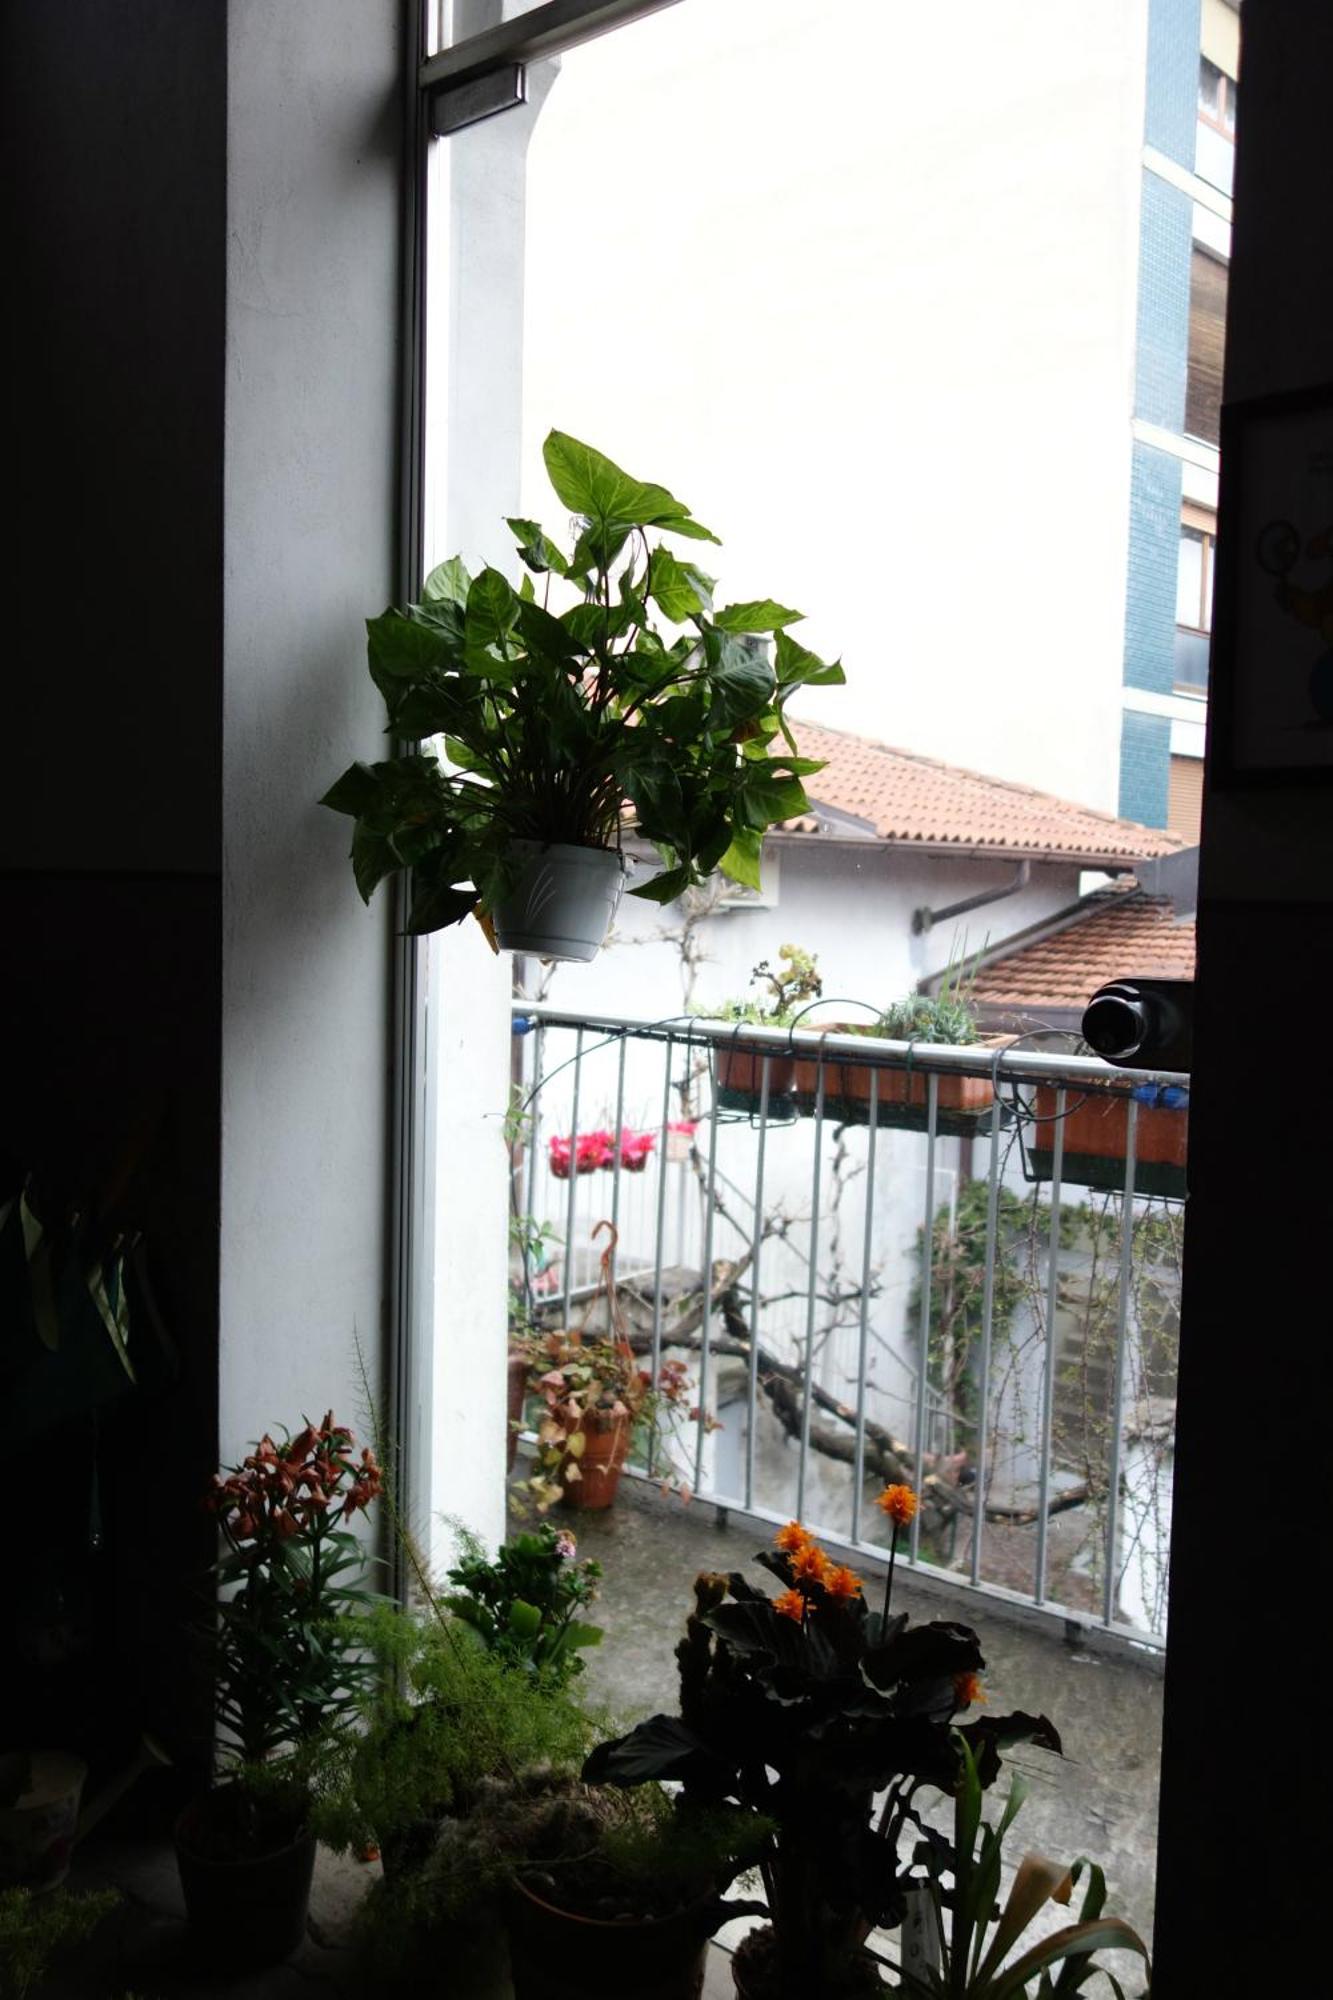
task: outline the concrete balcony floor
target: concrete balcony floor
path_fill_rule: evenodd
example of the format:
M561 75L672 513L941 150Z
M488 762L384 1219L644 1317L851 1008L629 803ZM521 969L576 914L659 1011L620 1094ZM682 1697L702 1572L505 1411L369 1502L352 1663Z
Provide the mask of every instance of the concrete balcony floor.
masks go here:
M899 1575L894 1604L919 1619L948 1615L973 1625L980 1634L991 1706L1047 1713L1062 1732L1064 1759L1021 1748L1006 1761L1030 1783L1030 1795L1012 1836L1015 1860L1028 1847L1067 1862L1085 1854L1104 1866L1110 1907L1151 1940L1162 1682L1154 1662L1103 1658L1039 1629L1009 1621L983 1602L917 1588ZM125 1907L102 1928L94 1957L41 1991L57 2000L189 2000L310 2000L368 1990L347 1941L350 1916L378 1869L319 1852L307 1942L289 1964L247 1977L212 1975L191 1961L174 1858L169 1846L93 1841L79 1856L75 1886L114 1884L126 1894ZM702 1569L747 1569L764 1536L734 1516L725 1524L711 1505L687 1505L647 1483L626 1479L614 1508L603 1514L567 1515L583 1555L597 1557L605 1572L601 1597L592 1615L606 1630L603 1644L588 1654L584 1693L625 1721L677 1706L673 1650L689 1606L694 1576ZM732 2000L728 1951L742 1925L725 1929L711 1954L705 2000ZM507 1976L497 1970L493 1987L468 1995L451 1983L460 2000L512 2000ZM1129 1960L1127 1992L1139 1992ZM874 1566L862 1570L873 1589Z

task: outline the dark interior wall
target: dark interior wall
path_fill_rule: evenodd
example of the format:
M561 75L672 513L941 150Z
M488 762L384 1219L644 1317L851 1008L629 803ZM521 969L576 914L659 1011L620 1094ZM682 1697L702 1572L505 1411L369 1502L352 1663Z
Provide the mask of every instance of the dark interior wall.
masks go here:
M1328 1135L1333 1089L1326 1047L1333 988L1333 784L1227 789L1217 783L1216 743L1210 742L1202 837L1195 1056L1161 1814L1154 1992L1166 1996L1293 1995L1323 1990L1329 1972L1325 1912L1307 1861L1326 1849L1330 1762L1322 1699L1307 1671L1326 1612L1329 1408L1333 1398L1333 1308L1326 1268L1333 1221ZM1304 0L1249 0L1244 15L1226 373L1228 401L1333 383L1333 161L1328 114L1333 90L1333 9Z
M162 0L10 0L0 23L0 119L11 224L6 233L8 677L0 791L0 1204L23 1172L35 1173L54 1217L75 1202L107 1231L139 1231L181 1367L176 1384L83 1413L29 1447L47 1506L26 1508L8 1642L0 1651L0 1733L83 1747L109 1763L144 1722L182 1743L199 1720L199 1697L183 1667L174 1593L207 1548L191 1497L214 1461L217 1361L221 932L222 517L225 252L226 8ZM15 1299L0 1298L0 1338L14 1337Z

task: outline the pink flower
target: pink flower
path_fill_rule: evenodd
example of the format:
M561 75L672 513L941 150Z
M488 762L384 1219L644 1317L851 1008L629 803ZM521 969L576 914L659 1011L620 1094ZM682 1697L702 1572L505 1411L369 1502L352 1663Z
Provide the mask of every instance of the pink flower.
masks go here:
M636 1132L626 1127L620 1134L619 1153L620 1162L628 1172L642 1172L656 1145L656 1135L651 1132Z
M569 1179L571 1164L571 1140L553 1135L548 1142L548 1156L550 1171L554 1178Z
M575 1536L569 1530L560 1530L556 1536L556 1551L561 1560L573 1560L577 1552L577 1546Z
M612 1165L614 1158L614 1145L611 1134L605 1130L598 1130L579 1136L576 1149L576 1171L581 1174Z

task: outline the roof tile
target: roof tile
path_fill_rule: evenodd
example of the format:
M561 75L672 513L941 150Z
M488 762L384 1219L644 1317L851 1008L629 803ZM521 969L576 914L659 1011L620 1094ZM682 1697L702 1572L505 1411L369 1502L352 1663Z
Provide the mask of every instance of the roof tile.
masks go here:
M1022 856L1078 859L1090 864L1127 862L1173 852L1188 844L1168 830L1148 828L1021 785L881 744L873 740L802 721L793 726L802 755L825 759L825 768L805 782L813 805L858 819L885 841L988 850ZM820 830L820 822L807 816L786 825L785 831L814 834Z
M1195 964L1195 925L1193 919L1177 920L1170 900L1154 898L1135 888L1129 891L1101 890L1086 898L1083 909L1057 930L1007 954L993 957L977 974L969 995L977 1005L1036 1013L1043 1009L1081 1009L1098 987L1112 980L1129 977L1191 979Z

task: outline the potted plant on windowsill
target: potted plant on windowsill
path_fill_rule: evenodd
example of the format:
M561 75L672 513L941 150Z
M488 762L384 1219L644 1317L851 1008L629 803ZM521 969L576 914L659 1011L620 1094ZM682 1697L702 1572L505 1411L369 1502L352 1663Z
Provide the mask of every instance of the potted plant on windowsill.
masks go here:
M254 1968L283 1959L302 1942L316 1844L309 1828L311 1778L328 1743L353 1725L371 1668L358 1649L352 1616L372 1600L363 1583L366 1556L346 1522L378 1497L383 1479L372 1451L356 1452L352 1432L336 1424L330 1411L318 1427L306 1422L295 1437L277 1442L267 1433L239 1466L224 1469L204 1501L217 1520L224 1546L217 1562L215 1709L221 1733L222 1782L186 1808L176 1826L176 1851L191 1931L212 1962Z
M649 529L691 541L717 541L664 487L635 480L591 447L553 430L543 453L555 493L577 522L576 545L566 554L531 520L510 520L527 574L518 591L492 567L472 578L456 557L430 573L418 604L388 611L368 624L370 673L385 701L390 734L406 742L440 741L442 758L427 747L348 769L322 801L355 820L351 856L357 886L365 900L385 877L413 870L409 932L429 933L476 914L499 948L579 961L594 958L612 919L625 874L622 840L632 833L658 850L663 870L632 893L666 903L716 870L757 888L763 832L807 807L801 778L821 765L798 756L783 710L800 687L843 682L843 671L799 645L786 630L802 615L768 599L714 608L711 577L648 537ZM552 608L552 581L568 605ZM531 576L543 578L540 603Z
M735 1803L773 1822L775 1829L759 1860L770 1924L734 1960L737 1989L748 2000L855 2000L883 1989L863 1947L872 1927L901 1923L912 1858L898 1854L922 1785L950 1794L961 1778L963 1745L971 1751L983 1785L998 1775L1001 1747L1025 1740L1059 1751L1059 1737L1047 1719L1020 1714L957 1723L979 1698L983 1662L975 1632L946 1620L911 1628L905 1615L889 1616L897 1533L916 1509L910 1488L890 1485L879 1500L895 1527L883 1612L868 1609L860 1577L829 1559L799 1523L789 1523L759 1560L784 1587L774 1599L736 1575L700 1575L684 1638L679 1645L680 1716L657 1715L590 1753L584 1780L628 1787L651 1781L679 1781L686 1802Z

